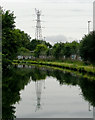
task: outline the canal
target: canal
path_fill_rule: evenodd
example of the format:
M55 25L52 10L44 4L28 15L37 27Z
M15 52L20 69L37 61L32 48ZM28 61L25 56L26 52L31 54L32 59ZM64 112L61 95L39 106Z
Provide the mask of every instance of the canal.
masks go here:
M73 73L71 73L64 71L56 69L43 66L39 66L31 65L33 66L21 65L17 65L2 73L4 74L3 75L3 92L2 90L3 96L2 95L3 103L3 118L12 119L16 117L17 118L93 118L95 111L92 110L94 110L95 102L95 81L84 78Z

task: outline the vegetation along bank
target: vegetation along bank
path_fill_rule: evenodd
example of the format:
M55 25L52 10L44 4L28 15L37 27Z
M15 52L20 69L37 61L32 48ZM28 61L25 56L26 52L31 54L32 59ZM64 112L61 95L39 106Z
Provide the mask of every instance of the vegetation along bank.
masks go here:
M95 68L91 65L80 65L73 63L57 62L52 62L42 61L38 61L24 60L15 60L12 62L19 64L34 64L45 65L50 66L57 67L65 69L69 69L75 71L82 72L83 73L87 73L93 75L95 75Z

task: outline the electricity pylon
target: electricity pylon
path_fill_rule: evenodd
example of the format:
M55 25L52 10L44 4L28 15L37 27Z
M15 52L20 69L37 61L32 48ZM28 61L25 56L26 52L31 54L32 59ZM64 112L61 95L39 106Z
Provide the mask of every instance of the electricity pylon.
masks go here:
M40 80L37 80L35 83L36 93L37 97L37 101L36 110L35 111L39 110L41 107L41 98L42 86L42 82L44 81Z
M45 80L37 80L36 82L35 80L35 85L36 91L37 101L35 113L38 109L39 111L42 107L41 103L41 99L42 89L43 89L47 88L45 86ZM44 85L43 87L43 83L44 81Z
M41 11L36 9L35 7L35 11L37 16L36 22L36 26L35 37L37 40L42 40L42 33L41 22L40 18L41 14Z

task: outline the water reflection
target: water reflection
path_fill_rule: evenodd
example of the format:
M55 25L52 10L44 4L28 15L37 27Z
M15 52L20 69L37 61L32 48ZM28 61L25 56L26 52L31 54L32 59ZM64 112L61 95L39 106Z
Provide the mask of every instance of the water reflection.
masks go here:
M41 97L42 87L42 83L43 81L41 79L40 81L36 81L35 84L36 91L37 99L37 103L35 112L41 108Z
M15 118L16 116L15 117L16 108L14 107L14 103L15 104L21 100L20 93L21 90L24 90L25 86L29 84L31 81L31 80L35 82L36 96L37 96L36 111L40 109L41 109L41 96L43 86L45 89L45 80L48 75L48 77L52 76L52 77L57 79L57 80L61 86L64 84L68 85L68 86L72 85L73 86L80 86L83 98L87 101L89 102L88 108L90 111L90 109L92 110L89 105L95 106L95 81L93 81L77 76L74 74L68 73L60 70L56 70L49 68L33 66L21 65L20 65L13 67L8 70L3 72L3 94L2 98L3 104L3 119L6 120L11 120ZM95 107L93 107L93 117L95 117Z

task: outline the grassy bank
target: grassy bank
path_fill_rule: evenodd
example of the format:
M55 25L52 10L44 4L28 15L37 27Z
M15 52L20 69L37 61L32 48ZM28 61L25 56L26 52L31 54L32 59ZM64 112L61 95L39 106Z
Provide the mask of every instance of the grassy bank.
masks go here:
M12 62L16 63L20 63L27 64L25 63L30 64L34 64L45 65L50 66L57 67L65 69L67 69L80 72L81 73L87 73L93 75L95 75L95 68L91 65L80 65L76 63L71 63L57 62L52 62L42 61L38 61L24 60L15 60Z

